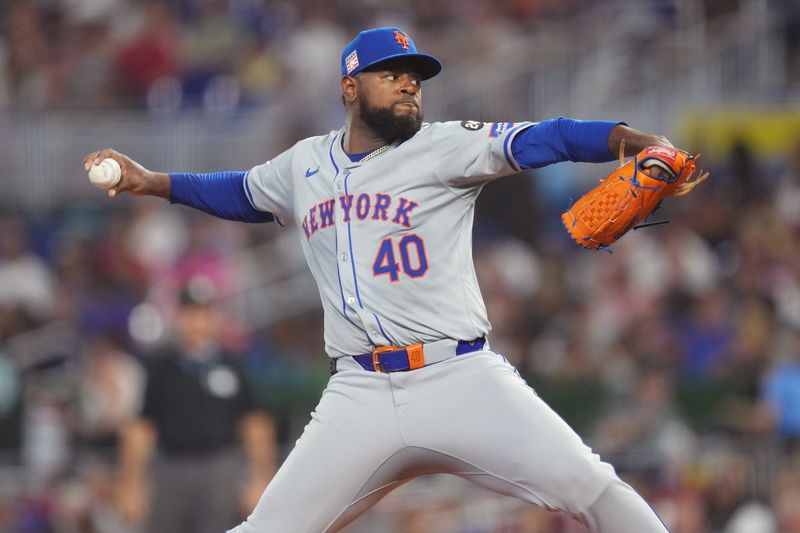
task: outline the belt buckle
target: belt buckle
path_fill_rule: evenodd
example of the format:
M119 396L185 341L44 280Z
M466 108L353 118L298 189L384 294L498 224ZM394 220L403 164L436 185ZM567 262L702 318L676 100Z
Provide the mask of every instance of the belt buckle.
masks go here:
M400 348L395 346L381 346L374 349L372 353L372 357L373 367L375 371L379 373L383 373L383 370L381 368L379 357L381 353L400 350Z
M385 373L380 364L380 353L396 351L405 351L408 359L408 368L405 370L413 370L425 366L425 362L423 346L421 343L407 346L408 347L386 346L376 347L372 354L372 361L374 370L379 373Z

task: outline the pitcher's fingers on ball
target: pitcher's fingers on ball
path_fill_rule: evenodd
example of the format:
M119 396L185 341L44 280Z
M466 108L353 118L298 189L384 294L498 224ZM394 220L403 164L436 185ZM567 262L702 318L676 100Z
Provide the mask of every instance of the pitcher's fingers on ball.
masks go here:
M107 158L111 158L119 161L118 155L114 150L110 148L106 148L96 153L94 160L94 164L96 165L103 161L103 160Z
M108 195L110 198L114 198L119 194L120 190L120 185L118 184L108 190Z
M93 164L96 156L99 152L95 151L84 157L84 167L86 172L88 172Z

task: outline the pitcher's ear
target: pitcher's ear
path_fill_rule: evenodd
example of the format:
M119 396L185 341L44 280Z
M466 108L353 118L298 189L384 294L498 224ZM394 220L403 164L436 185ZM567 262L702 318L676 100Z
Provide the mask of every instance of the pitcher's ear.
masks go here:
M354 102L356 100L358 92L357 87L357 83L355 78L348 76L344 76L341 81L342 93L342 98L344 103L350 102Z

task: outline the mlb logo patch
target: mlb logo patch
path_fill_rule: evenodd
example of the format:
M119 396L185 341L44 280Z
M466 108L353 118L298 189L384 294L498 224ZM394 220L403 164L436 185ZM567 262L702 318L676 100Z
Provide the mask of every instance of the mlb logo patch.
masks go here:
M346 70L348 74L349 74L359 66L359 61L357 51L353 49L353 52L347 56L346 61Z
M493 123L490 129L489 137L494 138L499 136L506 132L514 127L515 123L503 122L496 122L498 123Z

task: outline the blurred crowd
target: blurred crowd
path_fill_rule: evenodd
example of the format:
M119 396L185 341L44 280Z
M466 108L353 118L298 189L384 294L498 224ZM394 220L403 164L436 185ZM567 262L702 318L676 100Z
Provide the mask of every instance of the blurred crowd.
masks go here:
M471 0L463 3L450 0L361 0L355 1L299 0L1 0L0 5L0 110L96 109L122 106L163 110L199 107L218 109L269 103L287 86L305 96L325 98L330 60L363 27L392 23L402 25L448 64L479 60L487 64L502 62L506 42L574 15L588 8L613 13L619 29L641 46L645 46L647 33L679 32L689 26L702 28L727 15L748 11L746 4L732 0L698 0L694 2L651 0L647 2L568 0ZM786 43L791 72L799 71L795 58L800 36L800 9L794 1L767 0L761 2L772 15Z
M656 507L674 533L800 533L800 199L800 140L790 155L765 157L739 141L726 153L707 154L702 165L713 177L689 196L667 204L653 216L672 223L630 232L610 253L584 251L567 240L560 224L560 211L589 184L566 180L562 164L491 184L478 202L474 256L492 325L491 346L508 356L539 394ZM32 213L5 204L0 211L0 532L130 532L115 509L119 433L141 410L146 366L172 338L180 292L197 280L214 285L223 317L218 342L245 367L257 406L274 418L284 454L302 429L328 378L318 301L272 320L254 320L248 292L303 262L292 230L225 222L149 198L74 204ZM523 33L595 2L549 0L360 2L225 0L94 0L30 1L0 0L0 112L268 105L280 94L290 93L310 111L321 90L330 98L330 65L318 50L339 50L362 26L400 21L445 60L492 41L463 30L490 20L508 34ZM429 493L426 507L411 493L398 531L566 533L577 530L561 517L529 508L506 512L500 525L460 526L453 495ZM800 43L796 3L773 0L764 5L787 7L784 36L790 52ZM708 20L734 12L740 2L702 1ZM703 151L702 139L683 140L689 149ZM667 16L671 2L651 2Z
M453 32L458 21L468 24L485 17L512 25L559 15L583 0L564 2L540 1L468 2L456 9L446 1L412 1L401 3L381 1L331 2L324 0L283 1L237 0L66 0L58 2L42 1L0 1L0 108L44 110L128 106L201 106L233 104L259 104L267 102L294 76L302 76L304 87L316 88L321 72L329 70L328 58L319 51L340 51L359 29L381 17L403 20L405 25L425 33Z

